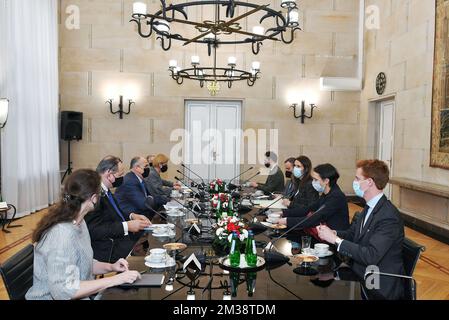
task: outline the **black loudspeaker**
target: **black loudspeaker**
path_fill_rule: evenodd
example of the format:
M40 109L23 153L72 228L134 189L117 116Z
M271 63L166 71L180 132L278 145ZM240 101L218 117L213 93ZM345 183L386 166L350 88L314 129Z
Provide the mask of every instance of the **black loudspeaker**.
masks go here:
M61 139L67 141L78 140L76 141L82 140L83 122L83 112L66 111L61 111Z

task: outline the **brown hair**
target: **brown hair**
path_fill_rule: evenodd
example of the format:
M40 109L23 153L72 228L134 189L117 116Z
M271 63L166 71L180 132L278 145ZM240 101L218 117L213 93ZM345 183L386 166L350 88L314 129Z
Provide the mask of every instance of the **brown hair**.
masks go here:
M300 180L298 184L302 186L303 186L308 183L312 180L311 174L312 168L312 163L310 159L308 157L304 156L300 156L294 160L297 161L301 163L303 165L304 169L303 176L301 180Z
M81 204L95 194L99 194L101 181L98 173L89 169L76 170L72 175L71 174L65 183L61 198L57 204L49 209L49 213L41 219L33 233L32 238L33 243L40 241L46 232L54 226L60 223L73 221L77 216L81 208Z
M362 160L357 162L357 168L361 168L365 178L370 178L374 181L376 186L379 190L383 190L386 186L389 180L389 169L386 163L380 160Z
M169 161L169 159L166 155L162 154L157 154L153 160L153 167L158 167L160 164L165 163Z

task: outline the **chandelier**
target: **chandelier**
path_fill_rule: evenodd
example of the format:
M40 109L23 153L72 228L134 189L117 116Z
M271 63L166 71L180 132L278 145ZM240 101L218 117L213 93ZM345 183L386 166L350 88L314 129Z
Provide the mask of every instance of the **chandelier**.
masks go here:
M216 49L214 46L213 67L204 67L200 66L200 60L199 56L191 56L191 67L189 68L181 69L178 65L176 60L169 60L169 70L172 78L180 85L183 83L184 79L195 80L199 81L200 87L203 88L206 82L207 88L212 96L216 95L220 89L220 83L227 82L227 87L231 88L234 81L246 81L249 86L253 86L259 77L260 71L260 62L256 61L252 62L251 69L249 72L236 68L236 58L232 56L228 58L228 63L227 67L217 67L217 60Z
M180 68L176 60L170 60L169 69L171 77L180 85L187 79L199 81L200 87L206 85L211 95L216 95L221 88L220 83L226 83L228 88L232 87L234 81L246 81L248 86L253 86L260 75L260 63L256 61L252 62L250 70L248 71L237 68L236 57L229 57L227 67L217 67L217 48L222 45L231 45L250 44L253 54L258 55L264 40L279 41L288 44L292 43L294 39L294 32L299 29L299 14L296 0L281 0L280 6L282 10L277 11L266 5L262 5L232 0L206 0L167 5L165 0L160 0L162 8L153 14L147 13L147 4L140 2L134 2L131 22L136 23L139 35L144 38L149 38L155 32L156 39L161 41L162 50L169 51L173 40L182 41L184 46L193 43L207 45L209 57L213 54L213 67L200 66L199 56L192 56L190 68ZM213 20L193 21L189 19L188 12L193 10L198 7L203 12L213 12ZM241 20L257 13L262 14L257 20L259 24L252 26L251 32L243 29ZM235 16L237 12L242 14ZM270 26L265 30L266 25Z
M167 5L165 0L160 0L162 8L153 14L147 13L147 4L140 2L134 2L131 22L136 22L139 35L144 38L149 38L154 32L157 39L161 41L162 48L166 51L170 49L172 40L183 41L185 46L191 43L205 44L208 48L208 54L211 55L212 47L217 47L221 45L251 44L253 53L257 56L264 40L281 41L287 44L293 43L294 37L294 32L299 29L299 14L296 0L281 0L280 6L285 12L275 10L266 5L260 5L249 2L243 2L231 0L212 0L196 1ZM201 22L192 21L188 16L188 11L198 7L206 10L211 6L215 6L215 15L214 20L205 20ZM242 29L241 20L258 12L263 14L258 24L252 27L251 32ZM189 26L196 29L199 34L192 38L172 30L175 23L183 25L183 31ZM269 24L271 26L265 30L261 23ZM245 13L235 17L236 11ZM229 35L240 36L229 40ZM223 6L225 13L220 12ZM145 32L145 25L149 27Z

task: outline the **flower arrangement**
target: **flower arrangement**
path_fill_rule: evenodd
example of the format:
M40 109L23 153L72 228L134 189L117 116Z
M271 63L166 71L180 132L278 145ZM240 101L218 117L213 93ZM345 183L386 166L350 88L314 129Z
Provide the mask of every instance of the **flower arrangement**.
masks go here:
M213 196L211 201L211 205L212 209L216 211L216 216L218 220L222 218L225 213L226 215L227 216L231 216L235 215L234 208L233 200L231 196L229 194L225 193L218 193Z
M214 249L218 255L222 254L223 255L227 254L230 248L233 231L237 234L241 242L245 241L248 237L248 226L238 218L233 216L231 217L225 217L217 222L216 226L215 237L213 244Z
M226 183L222 180L221 179L218 179L211 181L209 186L210 190L210 193L212 193L216 194L225 192L227 189Z

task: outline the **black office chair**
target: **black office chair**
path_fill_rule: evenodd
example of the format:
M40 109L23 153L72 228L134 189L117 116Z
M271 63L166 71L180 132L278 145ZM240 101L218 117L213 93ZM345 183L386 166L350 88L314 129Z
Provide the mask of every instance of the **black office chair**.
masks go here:
M365 280L369 275L376 274L389 277L394 277L403 279L404 287L404 300L417 300L417 286L416 281L413 277L413 274L420 256L425 250L425 247L416 243L410 239L404 237L403 246L403 250L402 252L405 275L401 275L378 272L367 272L365 275Z
M30 244L17 253L0 266L0 273L9 296L10 300L24 300L27 292L32 286L33 282L33 270L34 248L33 244Z

